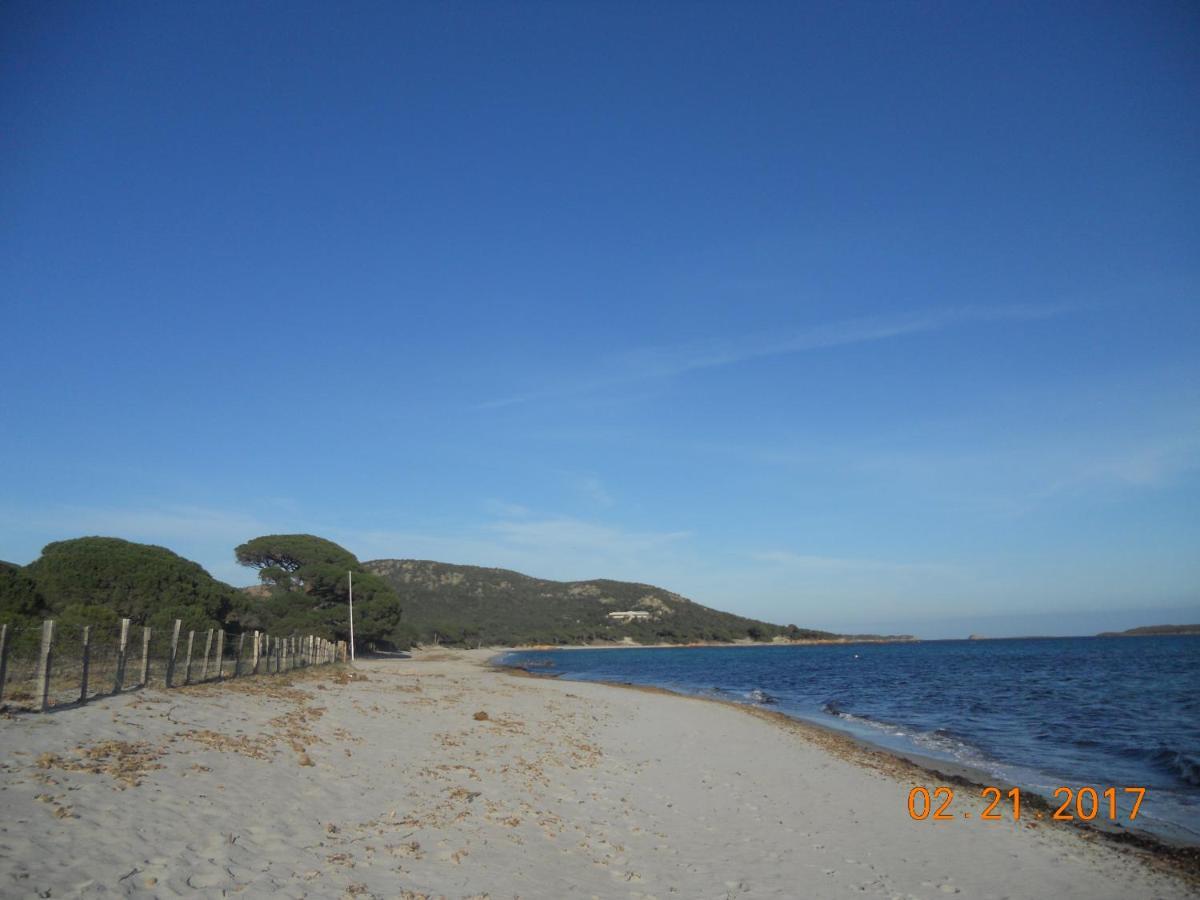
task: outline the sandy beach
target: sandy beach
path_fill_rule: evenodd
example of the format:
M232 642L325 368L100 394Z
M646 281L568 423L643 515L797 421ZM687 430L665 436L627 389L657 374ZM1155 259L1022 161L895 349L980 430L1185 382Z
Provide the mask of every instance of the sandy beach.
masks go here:
M611 686L522 677L486 667L492 652L426 651L408 659L360 661L356 670L328 669L102 699L80 709L0 718L0 896L11 897L127 896L613 898L885 897L890 898L1195 897L1196 884L1145 853L1071 829L1033 822L981 822L982 803L967 795L954 801L971 819L913 822L905 805L917 771L881 763L882 754L856 753L820 730L712 702Z

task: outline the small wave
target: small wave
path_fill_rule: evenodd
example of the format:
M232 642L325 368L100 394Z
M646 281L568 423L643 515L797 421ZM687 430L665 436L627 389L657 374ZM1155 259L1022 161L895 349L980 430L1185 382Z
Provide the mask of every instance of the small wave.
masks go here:
M1200 759L1187 753L1167 748L1161 748L1150 755L1150 762L1159 768L1172 774L1184 783L1193 786L1200 786Z
M778 704L778 699L765 691L759 689L755 689L748 692L747 697L753 702L762 705L774 705Z
M836 701L829 700L822 707L822 712L836 717L848 722L859 724L882 730L893 731L900 727L894 724L851 713L841 708Z

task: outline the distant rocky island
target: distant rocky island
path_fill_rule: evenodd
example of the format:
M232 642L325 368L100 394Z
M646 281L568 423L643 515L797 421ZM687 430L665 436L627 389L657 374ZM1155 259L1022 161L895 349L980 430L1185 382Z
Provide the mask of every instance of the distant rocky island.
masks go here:
M1168 636L1173 635L1200 635L1200 624L1192 624L1190 625L1165 625L1145 626L1118 632L1103 632L1096 636L1103 637Z

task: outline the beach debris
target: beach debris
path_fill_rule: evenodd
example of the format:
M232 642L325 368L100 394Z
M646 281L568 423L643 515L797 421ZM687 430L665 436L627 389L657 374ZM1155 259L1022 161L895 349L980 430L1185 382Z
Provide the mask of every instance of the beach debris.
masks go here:
M477 711L473 716L474 720L479 721L486 721L490 719L489 714L485 711Z
M149 771L164 768L157 761L165 752L145 742L103 741L93 745L76 748L73 752L80 758L72 759L53 753L43 753L37 757L35 764L41 769L58 769L108 775L117 781L121 788L137 786Z
M364 682L372 680L363 673L359 672L341 671L335 671L330 676L331 680L340 685L344 685L353 682Z

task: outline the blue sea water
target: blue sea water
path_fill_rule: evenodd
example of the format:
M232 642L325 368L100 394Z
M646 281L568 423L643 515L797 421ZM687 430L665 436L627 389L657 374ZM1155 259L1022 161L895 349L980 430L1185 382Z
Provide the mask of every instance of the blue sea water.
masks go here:
M1148 790L1134 826L1179 841L1200 845L1200 636L1131 638L1071 638L747 647L593 649L509 652L499 662L569 679L636 683L758 705L848 731L885 748L956 762L1050 797L1055 787L1144 787Z

